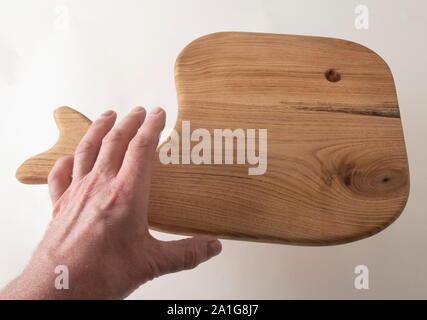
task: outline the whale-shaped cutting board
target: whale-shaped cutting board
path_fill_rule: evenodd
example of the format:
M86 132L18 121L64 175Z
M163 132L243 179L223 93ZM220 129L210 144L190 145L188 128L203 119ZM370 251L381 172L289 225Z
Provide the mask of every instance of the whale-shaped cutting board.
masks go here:
M267 129L267 168L264 174L248 175L249 163L237 164L235 155L233 164L161 164L157 152L151 192L149 218L150 227L163 231L184 234L210 234L221 238L307 245L325 245L343 243L367 237L383 229L395 220L404 208L409 193L409 171L395 87L391 71L381 57L366 47L349 41L319 37L273 34L226 32L210 34L197 39L184 48L176 60L175 69L175 81L178 99L178 116L175 129L181 136L182 121L190 120L191 130L204 127L214 136L214 129ZM18 169L17 178L24 183L45 183L48 174L56 159L71 154L90 124L88 119L73 109L64 107L56 110L55 117L60 130L60 138L53 148L28 160Z

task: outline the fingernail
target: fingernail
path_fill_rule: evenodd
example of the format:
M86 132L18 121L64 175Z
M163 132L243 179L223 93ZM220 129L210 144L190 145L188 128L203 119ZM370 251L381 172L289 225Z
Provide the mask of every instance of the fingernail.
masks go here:
M207 247L207 253L209 257L214 256L220 253L222 246L220 242L221 241L216 240L212 240L208 242Z
M133 108L131 112L134 113L136 113L141 112L146 110L142 107L140 106L136 106L138 107Z
M153 114L158 114L163 111L163 109L159 107L154 108L151 112Z
M101 114L102 117L108 117L114 114L114 111L112 110L108 110Z

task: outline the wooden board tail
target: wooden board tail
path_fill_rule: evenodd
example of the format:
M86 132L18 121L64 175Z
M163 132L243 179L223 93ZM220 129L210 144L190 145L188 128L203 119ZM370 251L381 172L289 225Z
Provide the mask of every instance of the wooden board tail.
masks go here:
M43 184L47 183L47 178L49 173L57 159L69 155L73 155L76 148L79 142L91 124L91 120L90 120L82 114L75 110L69 107L64 106L54 110L54 118L59 130L59 138L53 147L44 152L27 159L18 169L16 173L16 176L19 181L26 184Z

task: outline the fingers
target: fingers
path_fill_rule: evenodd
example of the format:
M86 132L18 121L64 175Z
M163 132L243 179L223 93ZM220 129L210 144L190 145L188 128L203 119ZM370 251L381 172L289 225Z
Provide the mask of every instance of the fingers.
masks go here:
M162 108L157 107L147 117L143 124L135 136L129 144L128 148L125 155L122 166L117 176L118 179L122 181L126 181L126 186L140 196L141 194L140 190L144 190L143 194L148 200L148 192L151 180L151 176L152 172L155 153L159 140L160 134L165 125L166 115Z
M116 113L110 110L103 113L90 127L80 142L75 153L74 160L73 179L79 179L88 174L92 169L98 155L99 150L101 146L102 140L106 134L110 131L113 126L116 119Z
M141 107L136 107L113 129L103 138L98 157L95 164L94 169L110 177L116 176L122 164L124 156L130 142L144 121L146 113L145 109Z
M48 183L49 191L52 203L54 205L70 185L72 180L72 173L73 169L74 157L72 156L68 156L59 159L56 161L48 176Z
M193 269L201 263L204 262L217 255L221 252L222 248L220 241L211 237L199 236L176 241L170 241L166 242L160 241L160 249L155 256L159 274L154 276L159 276L165 274L184 270Z

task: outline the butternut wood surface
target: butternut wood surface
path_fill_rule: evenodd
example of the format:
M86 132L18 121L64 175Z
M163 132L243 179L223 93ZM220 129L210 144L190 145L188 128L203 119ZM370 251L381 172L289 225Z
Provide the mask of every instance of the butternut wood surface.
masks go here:
M206 128L213 134L214 129L239 128L268 129L268 166L265 175L248 175L248 165L213 165L175 164L163 165L157 158L152 184L149 221L152 228L182 234L211 234L223 238L308 245L324 245L348 242L369 236L383 229L396 219L404 208L409 192L409 171L396 93L392 75L386 63L374 52L358 44L338 39L287 35L227 32L207 35L192 42L181 53L175 63L175 78L179 109L175 129L181 134L181 120L191 120L191 128ZM61 134L58 144L47 152L26 161L16 173L19 180L26 183L44 183L54 160L63 155L71 154L89 124L88 120L77 113L70 117L70 108L60 108L55 114ZM73 130L60 124L76 117L80 119Z

